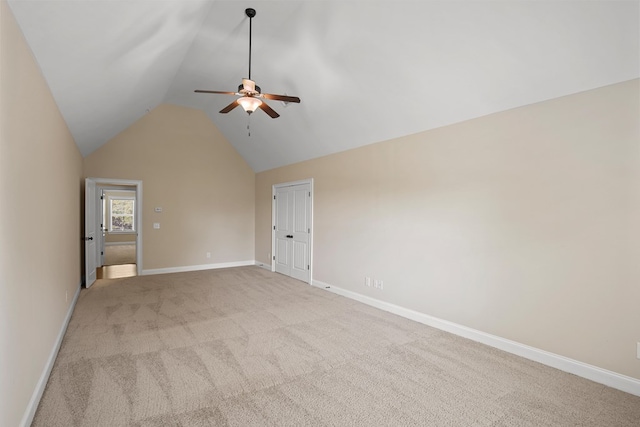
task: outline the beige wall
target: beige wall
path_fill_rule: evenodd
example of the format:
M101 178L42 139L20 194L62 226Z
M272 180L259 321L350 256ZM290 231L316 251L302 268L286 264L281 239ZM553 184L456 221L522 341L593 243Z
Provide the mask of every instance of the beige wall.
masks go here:
M306 178L315 178L314 221L314 279L639 379L640 360L636 359L636 342L640 341L640 275L637 270L640 236L637 224L640 217L640 118L638 79L497 114L256 174L256 261L269 263L272 184ZM365 275L385 281L383 291L363 286Z
M202 111L163 103L85 159L84 172L86 177L135 180L143 180L143 270L241 261L254 260L254 174L251 169ZM154 213L154 207L163 207L163 213ZM161 227L158 231L151 226L158 221ZM206 258L206 252L211 252L211 258Z
M0 198L2 206L0 214L0 426L19 425L53 348L81 278L80 229L82 158L5 0L0 0Z

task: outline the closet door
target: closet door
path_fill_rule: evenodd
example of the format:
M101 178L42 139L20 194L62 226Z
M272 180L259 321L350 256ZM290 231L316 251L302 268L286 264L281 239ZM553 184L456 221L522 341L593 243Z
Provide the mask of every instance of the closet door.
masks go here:
M277 187L275 197L275 228L274 232L275 246L275 271L306 282L310 280L310 244L311 222L311 189L310 184L300 184L296 185Z

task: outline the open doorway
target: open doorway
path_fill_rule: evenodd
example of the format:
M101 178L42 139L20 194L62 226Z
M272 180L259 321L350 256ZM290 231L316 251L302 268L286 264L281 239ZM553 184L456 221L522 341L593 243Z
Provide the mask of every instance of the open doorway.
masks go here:
M101 202L101 247L100 251L101 265L97 273L97 278L118 278L129 277L137 275L137 233L139 226L136 219L137 199L135 186L106 186L98 185Z
M142 273L142 181L96 178L85 178L85 232L84 239L85 255L84 284L88 288L98 279L105 279L135 276Z

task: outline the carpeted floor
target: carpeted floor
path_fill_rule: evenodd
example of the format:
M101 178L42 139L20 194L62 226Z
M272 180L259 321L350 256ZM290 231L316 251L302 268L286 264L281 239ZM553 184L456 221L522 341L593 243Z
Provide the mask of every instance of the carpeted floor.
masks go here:
M82 291L34 421L33 426L506 426L639 426L640 398L598 384L396 316L254 266L237 268L97 281L90 289Z
M104 265L108 266L112 265L131 264L136 264L136 244L126 244L124 245L105 245L104 250Z

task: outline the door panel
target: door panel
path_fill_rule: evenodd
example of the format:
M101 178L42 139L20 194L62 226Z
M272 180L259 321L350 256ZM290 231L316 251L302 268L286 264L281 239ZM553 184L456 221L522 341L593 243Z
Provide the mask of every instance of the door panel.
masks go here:
M290 275L289 256L289 251L288 249L289 243L286 238L281 238L276 240L276 255L275 253L276 261L276 271L283 274Z
M294 201L294 216L295 220L294 231L300 233L307 233L308 223L307 212L306 214L307 208L308 190L304 189L299 190L295 190L293 193Z
M289 193L286 189L279 189L276 193L276 212L275 249L275 268L276 272L290 276L291 262L291 257L292 253L288 236L291 235L293 226L293 218L290 206L293 200Z
M294 256L293 257L293 261L292 268L299 270L307 270L306 248L306 244L301 242L295 242L294 240L293 245L294 249L293 252Z
M97 246L97 237L96 232L97 228L96 219L96 182L88 178L85 181L85 230L84 237L85 243L84 247L85 251L85 285L87 289L95 282L97 274L98 255Z
M276 231L281 231L286 232L290 231L290 224L289 220L290 218L288 206L290 200L289 193L285 191L279 191L276 196L277 212L280 214L277 216Z

